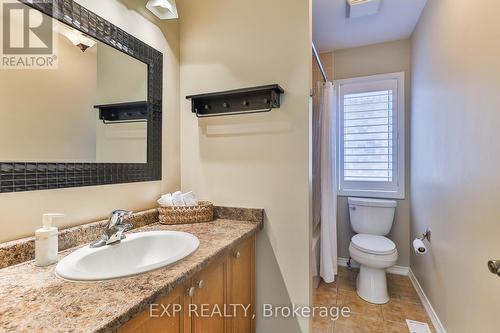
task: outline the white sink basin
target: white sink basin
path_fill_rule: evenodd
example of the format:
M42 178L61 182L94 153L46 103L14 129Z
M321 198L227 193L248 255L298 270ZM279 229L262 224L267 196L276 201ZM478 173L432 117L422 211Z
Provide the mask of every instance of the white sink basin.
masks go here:
M92 248L86 246L73 252L61 260L56 267L56 274L65 279L79 281L91 281L111 279L135 275L156 269L171 264L184 258L195 251L199 245L199 241L197 237L189 233L176 231L149 231L130 234L127 234L125 239L113 245L108 245L98 248Z

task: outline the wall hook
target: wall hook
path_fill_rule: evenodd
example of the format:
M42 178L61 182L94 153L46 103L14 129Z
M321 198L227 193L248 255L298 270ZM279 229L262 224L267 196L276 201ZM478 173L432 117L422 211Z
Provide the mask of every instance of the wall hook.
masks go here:
M280 96L285 92L278 84L262 86L227 91L187 96L186 98L192 100L192 111L198 118L207 117L255 113L268 112L275 108L280 108L281 100ZM258 106L263 104L264 108Z

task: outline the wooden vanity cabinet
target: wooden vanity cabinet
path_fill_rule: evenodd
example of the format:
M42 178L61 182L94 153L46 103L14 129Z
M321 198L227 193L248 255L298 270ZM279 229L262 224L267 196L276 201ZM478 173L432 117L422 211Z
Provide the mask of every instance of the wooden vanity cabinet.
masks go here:
M255 235L245 241L237 245L224 256L208 266L187 282L167 295L159 299L157 303L172 307L181 305L182 311L175 316L162 316L158 317L152 316L149 308L137 315L119 329L118 333L236 333L255 333L255 319L253 315L255 308ZM234 304L250 305L247 315L241 306L233 307ZM211 316L215 306L222 312L222 316L217 315ZM155 313L160 314L162 310L161 306Z
M235 317L229 317L227 321L229 326L228 332L233 333L248 333L255 332L255 318L252 317L255 312L255 236L236 246L229 255L228 265L229 270L228 289L228 304L238 304L249 305L246 317L244 308L236 307Z
M129 321L118 330L119 333L169 333L173 332L180 333L186 333L191 332L190 327L190 323L184 311L180 311L176 315L168 316L159 316L163 311L162 305L171 309L173 309L174 305L183 309L188 307L189 301L185 291L188 286L187 284L177 288L173 291L157 301L158 307L155 307L154 316L150 316L152 311L148 308Z
M226 255L223 259L213 263L197 275L193 280L193 285L196 289L191 300L191 312L188 316L191 321L191 333L224 333L226 327L225 318L217 314L213 315L215 309L223 310L227 299L227 268L228 264Z

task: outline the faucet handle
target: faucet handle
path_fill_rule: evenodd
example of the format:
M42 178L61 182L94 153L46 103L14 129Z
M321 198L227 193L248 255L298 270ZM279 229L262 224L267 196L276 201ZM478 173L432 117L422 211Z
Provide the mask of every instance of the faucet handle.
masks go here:
M117 224L113 233L108 237L106 241L106 245L112 244L122 240L126 238L125 234L123 233L125 232L132 229L134 225L130 224Z
M134 213L131 211L124 210L120 209L117 209L119 210L114 210L112 213L112 215L116 215L120 217L123 217L128 215L132 215Z
M108 228L114 227L114 226L122 224L124 215L125 216L130 215L134 212L119 209L112 212L112 214L108 223Z
M134 213L132 211L122 210L114 210L108 222L105 227L104 232L100 238L90 244L90 248L95 248L115 243L125 238L125 236L123 233L134 228L134 225L129 223L123 223L123 217Z

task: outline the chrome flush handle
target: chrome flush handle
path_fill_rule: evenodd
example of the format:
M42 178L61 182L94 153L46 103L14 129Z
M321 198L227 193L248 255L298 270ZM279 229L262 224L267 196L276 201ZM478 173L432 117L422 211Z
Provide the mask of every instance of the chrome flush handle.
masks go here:
M488 267L491 273L500 276L500 260L492 260L488 261Z

